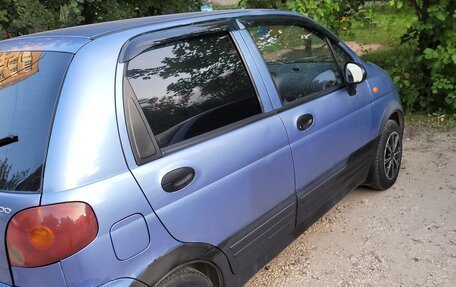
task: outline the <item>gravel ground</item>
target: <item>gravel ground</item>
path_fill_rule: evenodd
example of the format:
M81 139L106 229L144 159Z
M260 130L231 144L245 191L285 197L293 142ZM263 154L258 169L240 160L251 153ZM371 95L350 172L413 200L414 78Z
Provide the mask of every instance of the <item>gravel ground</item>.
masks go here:
M318 221L246 284L247 287L270 286L439 286L456 286L456 129L445 132L410 126L405 131L404 140L403 163L400 175L395 185L385 192L377 192L363 188L359 188L348 195L337 205Z

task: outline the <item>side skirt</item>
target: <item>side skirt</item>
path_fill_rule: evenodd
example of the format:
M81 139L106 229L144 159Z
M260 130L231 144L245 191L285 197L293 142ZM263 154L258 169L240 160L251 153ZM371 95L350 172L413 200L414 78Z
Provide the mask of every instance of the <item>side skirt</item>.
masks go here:
M233 272L238 280L239 284L249 279L256 271L260 269L276 256L281 251L294 239L293 234L296 222L296 196L292 195L281 203L242 229L218 246L225 254L228 258Z
M294 195L290 197L247 226L218 246L226 254L239 285L243 284L259 270L269 262L308 228L343 198L347 194L363 183L368 175L378 141L376 138L352 154L345 160L336 165L322 176L301 189Z
M320 209L326 209L323 213L328 210L338 202L341 198L364 182L368 175L378 142L378 137L363 147L356 151L346 160L337 164L322 176L301 189L297 191L298 202L297 221L298 226L309 221L313 222L319 218ZM323 208L329 204L329 208ZM316 216L317 214L317 219L311 219Z

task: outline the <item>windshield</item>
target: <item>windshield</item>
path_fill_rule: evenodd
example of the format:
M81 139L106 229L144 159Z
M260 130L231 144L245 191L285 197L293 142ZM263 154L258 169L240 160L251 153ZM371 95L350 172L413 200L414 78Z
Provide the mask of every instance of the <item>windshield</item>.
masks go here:
M52 52L35 52L21 51L19 52L0 52L0 191L22 191L35 192L41 189L42 175L53 113L64 76L72 55L68 53Z

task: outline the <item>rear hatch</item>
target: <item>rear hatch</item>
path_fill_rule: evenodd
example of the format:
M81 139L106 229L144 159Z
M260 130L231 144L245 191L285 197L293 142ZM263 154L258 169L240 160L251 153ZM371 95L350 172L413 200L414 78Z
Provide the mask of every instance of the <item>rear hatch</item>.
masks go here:
M11 285L13 284L7 256L6 237L6 231L7 225L12 216L19 211L28 207L39 205L44 167L48 143L53 116L61 86L67 69L72 57L70 53L36 51L17 51L15 52L0 52L0 283ZM14 246L9 248L14 252Z

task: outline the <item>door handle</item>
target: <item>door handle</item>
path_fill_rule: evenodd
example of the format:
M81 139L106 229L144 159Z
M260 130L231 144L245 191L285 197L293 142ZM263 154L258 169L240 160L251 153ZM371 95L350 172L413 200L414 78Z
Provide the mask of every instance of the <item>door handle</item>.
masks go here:
M190 167L182 167L173 170L167 173L162 179L161 184L163 189L167 192L174 192L184 188L192 182L195 176L195 170Z
M303 131L309 128L313 125L314 119L312 115L310 114L303 114L305 115L301 115L297 120L297 126L298 130Z

